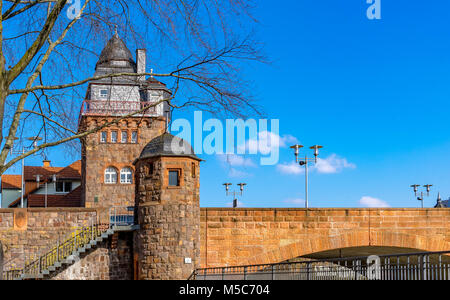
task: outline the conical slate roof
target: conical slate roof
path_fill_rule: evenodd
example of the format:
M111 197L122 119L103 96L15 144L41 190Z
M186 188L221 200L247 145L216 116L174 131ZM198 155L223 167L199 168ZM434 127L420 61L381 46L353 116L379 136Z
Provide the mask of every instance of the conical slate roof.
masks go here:
M163 156L174 156L189 157L198 160L200 160L195 154L190 144L184 140L180 138L169 133L165 133L150 141L144 148L139 158L141 159L150 157Z
M136 64L130 51L116 32L102 51L96 66L96 71L94 76L100 76L117 73L136 73ZM135 84L137 80L136 76L119 76L121 77L104 78L92 81L92 83L111 84Z
M120 64L120 67L124 67L135 68L136 64L133 58L132 54L123 41L121 40L116 32L113 36L108 42L106 46L101 53L96 67L113 67L117 65L113 62L125 62L122 64Z

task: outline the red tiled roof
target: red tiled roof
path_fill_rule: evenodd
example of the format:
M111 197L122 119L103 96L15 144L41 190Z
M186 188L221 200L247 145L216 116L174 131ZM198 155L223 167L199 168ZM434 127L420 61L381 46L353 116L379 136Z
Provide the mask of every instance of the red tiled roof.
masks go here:
M81 180L81 160L79 160L66 167L50 167L28 166L24 166L24 175L25 181L31 182L36 182L36 178L35 175L42 175L41 183L44 183L46 179L50 179L51 176L55 174L58 179L77 179ZM54 205L64 205L60 207L68 207L72 206L64 203L74 203L73 207L77 207L80 206L81 200L81 191L74 190L67 195L48 195L47 203L50 208L50 198L52 198L51 202L56 204ZM44 207L45 201L45 195L34 195L33 193L38 189L37 186L28 191L28 182L25 191L24 199L28 199L28 201L34 201L34 205L28 207L36 207L36 203L42 203L42 207ZM9 205L9 207L14 207L20 203L21 199L20 197ZM75 191L75 196L79 191L80 195L76 200L73 197ZM61 200L62 196L72 197ZM16 177L21 175L12 175ZM60 206L52 206L56 208ZM20 187L20 181L19 183L19 189ZM2 184L3 186L3 179Z
M79 160L66 167L53 167L31 166L24 166L24 173L25 181L36 181L36 175L42 175L41 181L44 182L44 178L49 178L53 175L56 174L58 179L81 179L81 160Z
M73 190L69 193L64 195L47 195L47 207L81 207L81 185ZM32 194L28 196L28 207L45 207L45 195L41 194Z
M1 189L20 189L21 187L21 175L2 175L1 178Z
M62 179L81 179L81 160L77 160L79 161L76 161L70 165L64 168L57 173L57 178Z
M25 181L36 181L36 179L35 175L40 175L44 176L44 178L47 178L54 174L56 174L64 168L60 167L50 167L30 166L25 166L24 169L24 175ZM41 177L41 182L45 180Z

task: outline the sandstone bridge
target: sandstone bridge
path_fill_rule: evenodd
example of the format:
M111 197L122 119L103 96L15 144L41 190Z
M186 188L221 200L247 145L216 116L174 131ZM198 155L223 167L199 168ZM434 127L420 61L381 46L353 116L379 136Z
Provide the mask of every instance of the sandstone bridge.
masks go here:
M371 208L319 208L315 209L251 208L202 208L201 213L201 262L203 267L210 267L277 263L303 256L314 258L342 257L416 252L421 251L450 251L450 209L385 208L381 209Z
M444 208L365 208L317 208L303 209L281 208L200 208L200 263L198 267L204 268L277 263L291 260L299 257L316 258L326 258L434 251L450 251L450 209ZM93 219L100 219L106 209L98 208L30 208L26 209L0 209L0 241L3 245L4 261L11 267L11 261L19 268L24 260L38 256L41 250L51 247L56 244L58 238L78 227L89 225ZM137 278L136 252L133 248L133 230L113 233L108 239L85 253L73 265L69 265L53 277L57 279L130 279Z

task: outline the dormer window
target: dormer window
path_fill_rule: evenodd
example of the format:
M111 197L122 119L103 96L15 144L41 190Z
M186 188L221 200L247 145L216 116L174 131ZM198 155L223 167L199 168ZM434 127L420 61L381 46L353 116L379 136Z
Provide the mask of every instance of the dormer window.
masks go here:
M72 189L72 182L68 181L60 181L56 182L56 192L59 193L69 193Z
M108 90L106 89L101 89L100 92L100 97L103 99L108 97Z

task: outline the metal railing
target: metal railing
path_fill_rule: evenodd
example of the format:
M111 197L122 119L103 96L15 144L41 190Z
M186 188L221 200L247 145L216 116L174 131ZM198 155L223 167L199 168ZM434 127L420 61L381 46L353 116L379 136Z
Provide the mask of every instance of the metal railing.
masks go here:
M80 113L80 115L100 115L115 116L126 115L135 112L139 111L147 107L147 109L138 115L141 116L156 116L156 106L151 106L155 104L151 102L133 101L111 101L106 99L104 100L87 100L83 101Z
M111 228L115 226L130 226L135 225L134 211L134 207L130 206L126 207L125 206L123 207L111 207L109 212L110 220L109 220Z
M154 103L150 102L134 101L111 101L106 99L104 100L84 100L81 106L80 112L78 120L79 125L83 116L122 116L126 115L143 110L143 111L134 115L138 117L148 117L157 116L156 106L153 106ZM144 111L143 109L147 107Z
M76 230L70 234L70 237L62 242L58 241L57 245L53 247L47 252L35 259L25 262L24 268L20 269L12 269L4 271L3 274L5 280L12 280L20 278L22 275L35 276L42 274L43 270L48 270L49 267L68 258L79 248L83 247L91 241L98 237L107 230L109 229L109 224L91 224L93 225Z
M302 259L302 261L297 261L274 264L270 264L224 267L196 269L189 279L196 280L449 280L450 272L450 251L444 251L442 252L427 252L357 257L313 260L307 259Z
M108 230L122 226L129 226L134 225L134 207L111 207L108 211L108 219L109 223L96 223L92 222L91 225L76 230L68 235L62 242L58 241L53 247L46 251L43 255L40 255L35 259L26 260L23 268L12 268L3 271L3 279L8 280L20 279L24 275L33 277L43 273L44 270L48 270L50 266L55 266L56 263L64 261L74 254L78 249L84 247L92 241L99 237Z

